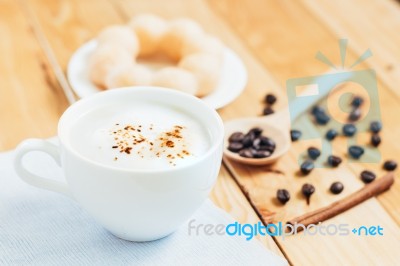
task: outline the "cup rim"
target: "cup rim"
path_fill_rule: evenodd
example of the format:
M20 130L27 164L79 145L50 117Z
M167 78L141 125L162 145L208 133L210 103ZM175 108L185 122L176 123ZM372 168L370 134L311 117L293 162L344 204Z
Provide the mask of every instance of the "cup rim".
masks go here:
M209 106L202 100L192 95L172 89L168 88L152 86L130 86L103 91L81 99L69 106L64 112L60 118L58 124L58 138L61 144L65 149L76 157L85 162L96 166L102 168L115 171L130 173L164 173L177 171L192 167L192 166L201 162L212 155L223 144L224 136L224 127L223 122L216 110ZM65 139L67 136L66 132L62 131L64 125L64 121L70 116L74 109L93 101L101 97L106 97L106 95L119 94L139 93L144 90L147 93L159 93L170 94L176 97L182 98L182 100L194 102L202 108L209 111L210 115L216 121L216 125L219 129L214 141L211 144L208 150L191 163L166 169L130 169L107 165L102 164L81 154L72 147L69 141Z

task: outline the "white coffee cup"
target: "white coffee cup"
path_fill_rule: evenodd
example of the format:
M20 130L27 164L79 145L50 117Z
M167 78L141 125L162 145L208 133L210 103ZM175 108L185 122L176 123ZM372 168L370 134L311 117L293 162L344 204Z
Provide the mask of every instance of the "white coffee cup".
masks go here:
M192 215L205 200L214 184L220 168L223 148L223 124L217 112L209 107L198 98L170 89L151 87L134 87L105 91L83 99L70 106L61 117L58 126L59 147L45 140L35 139L27 139L16 148L15 169L20 178L31 185L61 193L74 199L104 227L115 235L123 239L134 241L149 241L161 238L173 232ZM164 170L131 170L102 165L92 160L83 156L73 149L68 137L72 124L84 113L114 102L118 103L121 99L134 101L150 99L177 107L193 115L209 132L211 140L210 148L193 163ZM30 172L23 166L22 161L24 155L32 151L41 151L50 155L61 166L67 183L53 180L38 176Z

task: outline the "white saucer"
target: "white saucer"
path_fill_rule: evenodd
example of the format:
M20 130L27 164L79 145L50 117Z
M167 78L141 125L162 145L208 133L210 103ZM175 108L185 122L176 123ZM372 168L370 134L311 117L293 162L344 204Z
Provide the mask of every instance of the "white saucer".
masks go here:
M202 98L210 107L217 109L225 106L238 97L244 89L247 83L247 72L245 67L238 55L228 48L225 48L224 55L224 62L221 76L217 88L210 94ZM81 98L91 95L102 90L90 81L88 73L88 59L93 50L95 49L97 44L95 40L91 40L80 47L72 56L69 62L67 71L69 83L77 95Z

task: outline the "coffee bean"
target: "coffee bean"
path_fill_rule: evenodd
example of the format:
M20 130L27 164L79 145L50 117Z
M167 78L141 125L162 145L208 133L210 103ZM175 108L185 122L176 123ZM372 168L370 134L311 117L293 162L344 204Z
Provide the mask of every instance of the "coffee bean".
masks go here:
M243 149L239 151L239 155L242 157L249 158L254 158L254 150L250 148L245 148L247 149Z
M246 148L251 147L255 138L255 134L252 132L248 132L250 133L247 133L244 137L242 141L242 143L245 149Z
M325 125L330 121L330 117L325 113L317 113L315 116L315 120L317 124L321 125Z
M308 206L309 204L310 199L311 195L315 192L315 187L312 185L307 183L302 186L302 193L306 198Z
M269 106L268 106L264 108L263 111L263 115L269 115L274 113L274 110Z
M372 171L365 170L361 172L360 176L362 181L367 184L368 183L370 183L375 180L376 176Z
M259 150L261 145L261 141L260 137L256 138L255 138L252 144L253 148L257 150Z
M301 172L305 175L309 174L314 168L314 164L311 160L307 160L303 162L300 167Z
M245 135L241 132L236 132L232 134L231 134L228 140L230 142L242 142Z
M373 145L375 147L379 146L379 145L381 142L381 137L377 134L373 134L371 137L371 145Z
M359 120L359 119L361 116L361 110L357 108L355 109L353 109L350 113L348 119L350 121L354 121L352 122Z
M311 112L314 116L318 114L319 113L325 113L325 111L322 107L318 106L314 106L311 111Z
M271 156L271 152L268 150L255 150L257 151L253 151L253 157L256 158L265 158Z
M276 101L277 99L275 95L271 94L267 94L265 97L265 102L268 104L273 105Z
M381 131L382 127L382 123L379 121L374 121L370 123L370 131L374 132L372 133L377 133Z
M271 139L267 137L263 136L261 136L253 140L253 148L257 150L266 150L272 152L275 150L275 142Z
M345 124L342 129L343 130L343 134L346 136L350 136L350 137L354 135L357 131L357 128L352 124Z
M348 152L351 157L355 159L359 159L364 153L364 149L362 147L354 145L355 146L351 146L348 148Z
M388 160L387 162L386 160L383 166L384 169L388 171L394 171L397 167L397 163L393 160Z
M262 133L263 131L264 130L258 127L256 127L251 129L250 129L248 133L249 134L253 133L255 137L259 137Z
M275 147L271 146L270 146L263 145L259 146L258 150L261 151L270 151L268 152L273 153L275 149Z
M326 134L326 138L331 141L331 140L335 139L338 134L339 133L335 130L333 129L329 129L331 130L328 130Z
M344 185L340 182L336 182L332 183L332 184L330 188L330 191L334 194L340 194L343 190L344 189Z
M277 198L282 204L286 204L290 199L290 194L288 190L284 189L278 189L277 192Z
M264 136L261 136L260 138L261 142L261 146L262 145L272 146L275 147L276 144L275 143L272 139Z
M301 131L297 130L292 130L290 131L291 139L293 142L298 140L298 138L299 140L302 134Z
M238 142L231 142L228 147L228 151L229 150L235 153L236 153L243 149L243 147L244 147L242 143Z
M271 139L267 137L263 136L260 137L254 140L253 145L254 148L258 150L266 150L272 152L274 151L276 146L275 142Z
M341 164L342 160L340 157L332 155L329 155L327 161L328 165L332 166L333 167L337 167Z
M358 108L359 107L363 104L364 101L362 97L358 96L357 96L353 97L353 98L351 102L351 106Z
M307 151L308 153L308 155L310 158L315 160L316 159L320 156L321 153L320 150L314 147L309 147Z

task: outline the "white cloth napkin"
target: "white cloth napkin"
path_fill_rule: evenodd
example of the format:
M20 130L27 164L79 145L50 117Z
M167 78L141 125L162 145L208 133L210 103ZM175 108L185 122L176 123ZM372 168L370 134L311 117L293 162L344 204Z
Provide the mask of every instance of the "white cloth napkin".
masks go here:
M177 265L287 265L286 261L265 248L255 239L248 241L238 236L219 235L208 236L204 234L196 235L189 235L187 222L178 231L167 237L157 241L141 243L125 241L118 238L109 233L98 224L83 210L73 201L61 195L30 186L22 182L17 176L12 167L13 151L0 154L0 265ZM37 152L26 155L25 165L34 172L47 177L56 177L62 179L61 170L45 155ZM191 218L196 220L195 224L228 224L234 221L231 217L208 200Z

